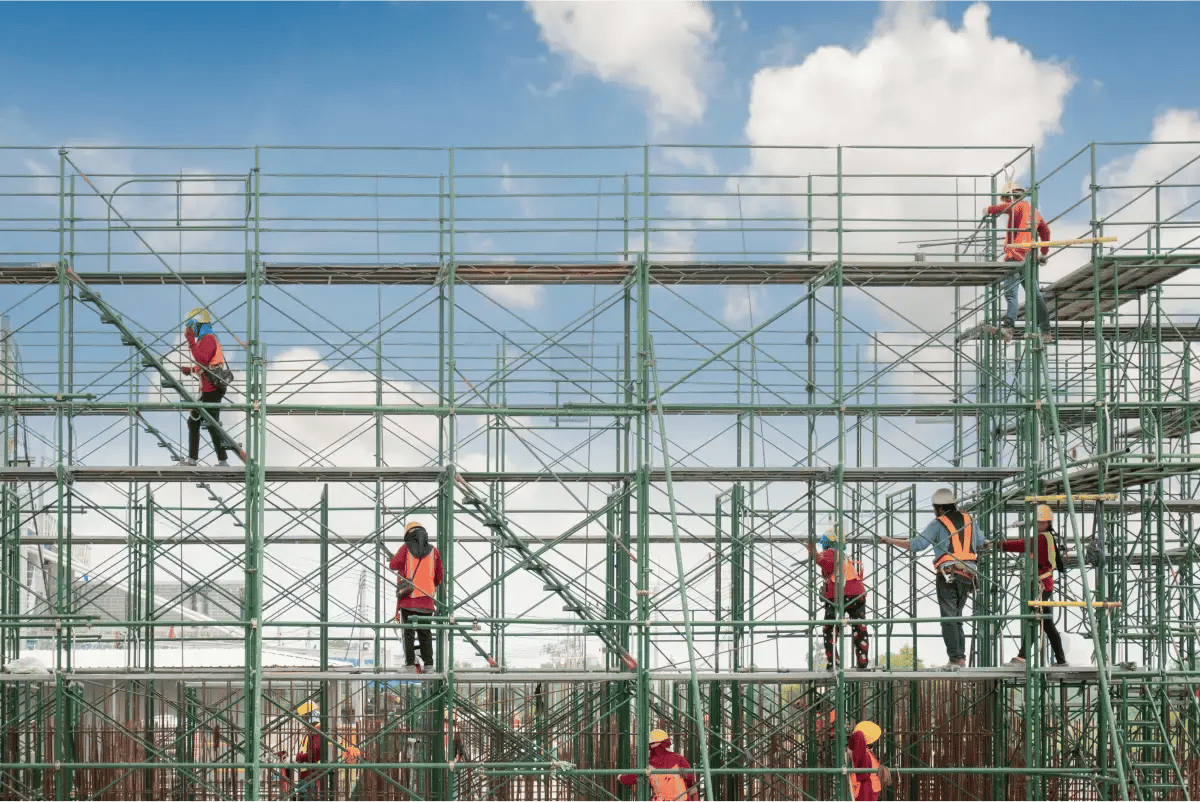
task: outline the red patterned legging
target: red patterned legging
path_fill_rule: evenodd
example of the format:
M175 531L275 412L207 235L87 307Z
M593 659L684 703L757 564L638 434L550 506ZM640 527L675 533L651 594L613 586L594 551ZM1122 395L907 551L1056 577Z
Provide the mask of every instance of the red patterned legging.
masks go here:
M860 623L853 625L852 634L853 649L857 668L867 668L869 663L869 635L865 624ZM834 638L840 635L841 625L827 624L823 628L825 652L828 667L832 667L834 658ZM845 599L845 609L847 616L853 619L866 620L866 599L864 594L852 599ZM827 599L825 609L826 620L836 618L836 606Z

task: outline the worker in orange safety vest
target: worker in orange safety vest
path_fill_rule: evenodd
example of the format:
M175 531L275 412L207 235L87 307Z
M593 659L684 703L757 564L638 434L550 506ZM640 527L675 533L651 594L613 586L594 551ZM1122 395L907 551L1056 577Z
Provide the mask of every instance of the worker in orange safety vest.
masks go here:
M405 530L405 543L390 560L389 568L397 572L397 609L395 619L404 626L404 647L406 666L419 673L433 666L432 634L430 628L419 628L410 624L410 619L419 616L431 616L435 610L435 592L444 579L443 563L437 548L430 543L427 531L419 522L409 522ZM416 648L419 640L422 665L416 662Z
M1026 196L1026 190L1014 181L1008 181L1001 192L1001 203L986 207L983 219L1007 213L1004 262L1024 264L1029 255L1034 227L1040 242L1049 241L1051 236L1049 227ZM1015 318L1018 312L1017 290L1022 278L1021 270L1015 270L1004 282L1003 287L1006 303L1006 313L1001 322L1000 331L1006 342L1014 338ZM1049 331L1049 315L1044 298L1039 288L1035 298L1039 328L1044 335ZM1044 263L1049 252L1049 247L1042 247L1040 257L1034 256L1038 264Z
M880 542L917 553L933 547L936 578L936 591L941 617L946 618L961 618L970 595L974 590L978 578L977 553L984 547L984 536L976 521L968 513L958 510L956 495L951 489L943 488L934 492L932 500L935 518L922 532L912 539L881 537ZM941 629L949 660L942 670L956 671L966 667L966 640L962 620L942 621Z
M682 800L698 801L700 797L694 773L679 771L692 768L686 758L670 749L671 742L666 732L660 729L650 731L648 740L650 748L648 776L651 788L651 799L656 801L671 802ZM640 774L620 774L617 779L623 784L631 786L637 783Z
M821 538L822 549L819 555L811 538L805 543L809 554L820 569L824 579L825 619L831 621L839 618L836 606L838 584L841 584L845 612L848 617L862 621L866 616L866 592L861 564L845 556L845 523L835 526ZM864 670L869 669L869 634L864 623L855 624L852 631L853 648L857 669ZM829 623L823 626L826 670L833 670L835 662L835 637L841 633L841 625Z
M861 721L849 736L850 761L854 769L866 769L875 771L853 772L848 775L852 799L858 801L872 801L881 799L882 789L890 784L890 773L887 768L882 766L869 746L877 741L881 734L881 728L872 721Z

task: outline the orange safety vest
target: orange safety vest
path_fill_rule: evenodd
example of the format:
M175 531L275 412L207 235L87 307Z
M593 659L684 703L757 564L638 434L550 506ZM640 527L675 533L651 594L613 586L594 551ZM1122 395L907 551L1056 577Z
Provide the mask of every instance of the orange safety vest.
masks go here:
M434 593L434 564L433 553L424 558L416 558L409 552L406 556L406 560L404 574L405 578L412 582L415 588L409 598L432 597Z
M651 773L649 777L652 793L652 800L672 801L685 799L687 787L681 774L659 774Z
M950 534L951 551L944 554L935 561L935 568L939 567L944 563L951 560L957 560L963 562L977 562L977 555L972 551L973 531L973 525L971 517L967 513L963 513L964 527L962 533L958 532L947 516L940 516L936 519L943 524Z
M858 778L857 773L852 772L849 774L850 788L853 799L857 800L859 797L861 782ZM882 780L880 774L876 773L871 775L870 781L872 789L877 796L880 793L882 788ZM871 768L877 770L880 768L880 763L873 753L868 749L868 753L871 763Z
M1030 218L1032 213L1035 224L1040 222L1044 223L1039 212L1033 210L1028 200L1024 199L1011 205L1009 211L1009 229L1007 233L1004 251L1007 257L1017 260L1023 260L1028 252L1029 248L1020 246L1032 242L1033 233L1030 229Z
M224 363L223 351L219 341L214 335L212 335L216 344L216 348L213 357L209 363L209 367L215 367Z
M843 584L847 583L854 580L863 580L863 575L861 568L861 564L846 557L843 562Z

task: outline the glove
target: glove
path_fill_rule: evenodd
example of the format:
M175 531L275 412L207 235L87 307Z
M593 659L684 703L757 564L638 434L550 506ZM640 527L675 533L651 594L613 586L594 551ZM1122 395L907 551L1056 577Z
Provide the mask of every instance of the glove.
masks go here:
M1039 256L1037 261L1039 265L1044 265L1048 262L1048 257L1046 256Z
M195 318L189 318L185 323L185 328L194 328L196 323Z

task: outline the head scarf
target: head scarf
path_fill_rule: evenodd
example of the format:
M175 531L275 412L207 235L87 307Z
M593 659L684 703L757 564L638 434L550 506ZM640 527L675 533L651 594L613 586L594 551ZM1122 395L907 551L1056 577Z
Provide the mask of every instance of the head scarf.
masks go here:
M432 551L433 548L430 543L427 531L421 526L417 526L410 529L405 533L404 540L410 554L414 557L418 559L428 556Z

